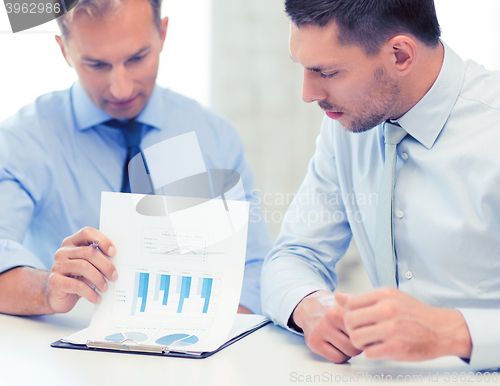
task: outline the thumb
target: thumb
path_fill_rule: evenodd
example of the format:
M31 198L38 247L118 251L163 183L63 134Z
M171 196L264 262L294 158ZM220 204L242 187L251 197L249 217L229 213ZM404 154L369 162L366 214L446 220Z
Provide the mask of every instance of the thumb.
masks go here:
M349 297L347 294L336 292L335 295L335 299L338 305L344 308Z

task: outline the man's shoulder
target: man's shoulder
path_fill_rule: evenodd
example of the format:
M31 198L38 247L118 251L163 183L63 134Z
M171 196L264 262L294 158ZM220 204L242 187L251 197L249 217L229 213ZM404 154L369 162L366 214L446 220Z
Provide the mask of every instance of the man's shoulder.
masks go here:
M16 112L0 123L0 129L5 130L17 130L22 128L27 129L34 128L46 122L62 119L70 105L70 89L54 91L42 95L38 97L32 102L22 107Z
M158 86L159 89L162 95L162 99L166 109L166 114L172 117L183 119L195 120L202 124L208 124L220 128L233 129L232 125L226 117L209 107L203 106L197 101L166 88Z
M498 91L500 88L500 71L492 71L487 69L483 66L471 60L467 60L465 63L465 75L464 82L460 96L465 99L482 104L496 110L500 110L500 94Z

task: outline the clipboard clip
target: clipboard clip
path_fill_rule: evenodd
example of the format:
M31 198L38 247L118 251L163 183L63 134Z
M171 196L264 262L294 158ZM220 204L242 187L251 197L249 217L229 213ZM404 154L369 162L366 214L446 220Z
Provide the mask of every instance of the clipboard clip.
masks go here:
M143 345L132 339L126 338L119 342L114 342L94 341L88 340L86 344L88 348L111 350L125 351L134 352L141 352L161 354L166 354L170 352L169 348L167 346Z

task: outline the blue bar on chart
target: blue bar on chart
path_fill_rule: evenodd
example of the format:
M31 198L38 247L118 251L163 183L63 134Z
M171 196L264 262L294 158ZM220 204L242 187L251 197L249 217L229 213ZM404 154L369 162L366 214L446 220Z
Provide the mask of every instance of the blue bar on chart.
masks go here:
M170 275L161 275L160 290L164 290L162 305L167 305L169 289L170 287Z
M142 299L141 305L140 312L145 312L149 282L149 273L140 273L139 283L139 287L137 295L137 297Z
M205 299L204 305L202 313L207 313L210 300L211 293L213 280L212 278L204 278L201 293L201 298Z
M138 297L138 291L140 278L140 274L141 273L137 272L135 274L134 286L132 300L131 311L130 315L135 315L136 308Z
M191 280L193 278L184 276L183 275L180 293L180 297L178 306L177 313L181 313L183 308L184 300L184 299L189 298L190 294Z

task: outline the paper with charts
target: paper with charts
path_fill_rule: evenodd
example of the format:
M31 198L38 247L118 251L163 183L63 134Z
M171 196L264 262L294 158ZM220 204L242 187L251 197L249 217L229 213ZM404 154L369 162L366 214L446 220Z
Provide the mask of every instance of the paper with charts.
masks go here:
M112 260L119 273L119 279L114 283L108 282L109 290L102 294L102 302L96 306L90 327L65 340L76 342L83 339L107 342L119 342L130 339L142 345L168 346L170 351L202 352L215 350L224 343L233 324L236 315L242 284L245 259L249 208L247 202L222 199L203 200L190 198L114 193L103 192L102 197L100 230L116 244L117 254ZM143 215L135 208L146 205L153 214L158 207L157 215Z

